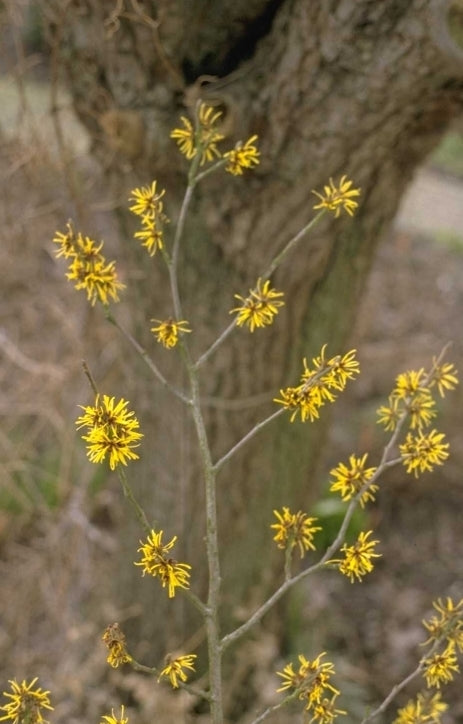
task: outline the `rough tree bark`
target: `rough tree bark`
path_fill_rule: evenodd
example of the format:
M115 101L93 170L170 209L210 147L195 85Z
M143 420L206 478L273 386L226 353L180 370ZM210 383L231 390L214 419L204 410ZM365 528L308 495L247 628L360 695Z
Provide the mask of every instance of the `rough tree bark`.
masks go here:
M77 112L124 203L132 183L146 184L155 178L167 189L166 208L174 218L183 194L185 162L169 138L169 132L200 97L222 108L231 141L258 133L262 162L256 171L242 179L226 178L207 180L198 191L187 229L188 241L181 267L186 313L196 333L191 345L199 352L224 326L235 292L246 293L269 259L312 216L312 190L345 173L362 187L361 207L355 219L325 220L275 275L274 284L286 292L286 305L274 328L249 335L239 330L212 361L202 384L214 455L218 456L269 410L274 392L298 378L302 356L314 356L326 341L332 354L345 350L362 289L380 236L391 222L403 192L416 167L436 143L451 119L461 111L463 98L463 54L450 35L447 22L450 3L427 0L221 0L40 0L52 49L52 61L60 64ZM224 597L230 617L252 598L250 590L256 583L268 586L271 569L268 526L274 506L308 507L324 426L291 425L281 420L239 454L220 478L219 502L223 528ZM166 393L158 391L140 401L142 419L151 416L155 430L135 485L160 526L184 541L186 558L196 564L202 557L201 480L191 452L193 434ZM154 263L136 282L149 303L147 315L159 317L171 313L162 265ZM162 648L170 639L164 622L152 622ZM144 343L150 344L144 321Z

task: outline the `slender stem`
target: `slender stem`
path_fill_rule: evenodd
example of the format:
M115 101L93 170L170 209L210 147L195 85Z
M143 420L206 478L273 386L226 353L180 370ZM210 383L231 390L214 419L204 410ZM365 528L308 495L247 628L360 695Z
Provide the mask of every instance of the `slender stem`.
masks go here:
M129 662L130 666L136 671L149 674L157 675L160 673L156 667L150 667L140 663L135 660L136 659L131 658Z
M136 516L142 526L149 535L152 529L142 508L137 501L129 484L124 470L119 466L117 469L118 475L123 489L124 495L130 502L135 510Z
M242 438L223 456L215 463L214 469L217 473L226 461L227 461L264 427L286 411L284 408L280 408L265 419L258 423Z
M200 173L196 175L195 180L196 184L212 173L216 171L222 167L227 163L227 159L221 159L211 166Z
M246 622L239 627L222 638L221 643L221 648L223 652L230 645L246 634L254 625L260 621L263 617L282 597L292 586L296 578L286 580L254 613Z
M189 589L181 589L181 593L190 600L190 601L205 618L208 612L208 607Z
M196 369L198 369L229 336L236 326L236 317L222 333L218 336L214 342L198 359L196 363Z
M196 183L195 178L195 173L198 167L199 161L199 154L193 160L190 168L188 185L186 189L179 215L173 245L172 257L170 260L167 255L164 256L168 268L171 292L174 310L175 318L180 321L183 317L179 291L177 274L179 253L181 241L185 226L186 217Z
M385 710L390 703L394 700L398 693L408 685L412 681L423 672L426 659L433 655L440 644L442 639L440 638L435 640L428 652L421 658L417 667L400 682L392 687L391 691L385 698L378 708L373 711L362 720L361 724L366 724Z
M211 717L213 724L223 724L222 665L222 655L219 634L219 601L221 582L218 541L216 489L216 474L212 462L206 429L201 409L198 375L190 355L186 341L180 338L179 345L189 378L191 394L191 406L203 469L206 505L206 543L208 564L209 582L207 605L201 604L201 610L205 618L208 649ZM178 284L177 267L181 240L185 225L186 216L196 183L196 175L202 155L200 147L190 167L187 187L180 212L174 239L172 257L170 261L166 256L174 312L176 319L181 320L183 316Z
M261 280L267 280L293 248L297 245L304 235L314 227L325 213L327 209L321 209L311 221L307 224L294 236L290 239L282 250L273 259L267 268L261 276ZM218 337L214 342L198 359L196 363L196 368L199 368L218 348L228 337L236 326L236 318ZM204 174L202 174L196 179L202 178Z
M259 431L270 422L277 417L285 412L286 408L282 407L274 413L262 421L258 423L221 458L215 464L215 470L218 471L222 465ZM305 382L303 389L306 390L312 387L317 381L319 379L325 375L328 369L327 367L323 367Z
M190 694L198 696L206 700L210 700L210 696L209 692L197 688L179 680L178 679L178 684L179 688L186 690ZM138 672L150 674L158 676L161 672L155 667L150 667L140 663L135 660L132 657L129 663L134 670Z
M345 514L337 535L335 539L318 563L311 568L317 569L326 563L341 545L344 541L348 526L359 502L364 494L376 481L385 470L398 464L401 462L401 457L396 459L382 462L369 480L361 488L350 502Z
M305 578L322 568L340 546L344 539L349 523L356 508L362 496L377 479L384 470L401 462L400 458L388 461L383 459L374 474L358 492L354 498L350 502L335 540L329 547L319 561L292 578L285 578L284 582L260 608L259 607L246 622L223 638L221 644L223 650L247 633L254 625L260 621L263 617L282 597L288 590ZM390 450L391 446L389 442L385 449ZM396 440L395 431L391 439Z
M280 702L276 704L269 707L260 714L257 718L253 720L250 724L258 724L265 719L271 714L285 706L291 701L295 699L300 693L299 688L290 695L286 697Z
M407 686L407 685L421 674L423 667L422 662L420 662L416 669L399 683L394 686L378 708L377 708L362 720L361 724L366 724L369 722L386 709L389 704L393 701L399 692Z
M161 384L187 405L191 405L191 400L181 391L167 381L154 362L149 356L146 351L138 342L115 318L109 310L106 311L106 316L109 322L115 326L134 348Z
M95 381L87 363L86 360L82 360L82 364L84 372L95 395L96 396L98 396L98 389Z
M216 475L212 461L204 422L200 405L199 385L197 375L192 364L188 364L188 349L184 347L190 379L193 403L193 414L203 466L206 501L206 535L209 578L209 586L207 603L206 624L208 647L211 713L213 724L223 724L222 669L222 655L220 643L219 622L218 616L221 581L218 541L216 489Z
M184 229L187 211L192 197L195 185L195 181L189 183L186 189L180 212L173 244L172 259L172 264L175 269L177 266L181 239Z
M281 252L278 253L271 262L261 277L264 281L268 279L289 253L299 242L305 235L309 231L317 224L326 211L326 209L321 209L311 221L307 224L289 240Z

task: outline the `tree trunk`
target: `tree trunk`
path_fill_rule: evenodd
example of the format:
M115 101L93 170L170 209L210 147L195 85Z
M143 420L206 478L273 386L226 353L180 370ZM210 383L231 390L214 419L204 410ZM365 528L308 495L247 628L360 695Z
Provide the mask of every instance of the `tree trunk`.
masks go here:
M273 327L252 334L238 329L207 365L202 388L213 453L216 459L273 408L272 399L282 387L297 382L304 356L312 358L326 342L330 354L347 351L349 333L378 240L393 218L403 192L416 167L436 143L450 120L461 110L463 97L462 52L449 35L446 19L448 3L429 0L242 0L127 0L116 3L103 0L41 0L52 49L52 63L61 66L77 112L124 208L131 187L156 180L166 191L166 211L174 220L185 188L185 163L168 134L200 97L223 110L230 143L258 133L262 164L243 178L211 176L198 189L188 222L181 274L185 314L193 326L192 351L198 355L228 323L234 293L246 294L277 250L313 216L314 190L346 173L363 190L356 218L325 219L275 274L274 285L285 292L286 304ZM254 588L274 588L270 525L273 508L284 505L309 510L315 492L314 477L325 424L304 425L281 418L232 459L219 478L225 620L241 615L238 607L256 602ZM147 429L142 464L129 470L137 494L147 505L148 516L170 535L178 534L185 557L199 569L204 558L201 474L194 453L193 431L180 406L165 391L139 392L142 366L136 363L137 383L119 393L132 401ZM149 334L149 317L167 317L171 312L165 271L159 257L148 267L143 256L142 272L128 296L144 305L131 324L176 384L185 381L171 360L176 352L160 353ZM160 648L179 642L165 622L157 590L142 581L159 613L144 629L150 637L155 631ZM129 276L133 272L134 252L120 249ZM132 557L137 534L130 534L126 547ZM183 607L176 602L174 620L185 616Z

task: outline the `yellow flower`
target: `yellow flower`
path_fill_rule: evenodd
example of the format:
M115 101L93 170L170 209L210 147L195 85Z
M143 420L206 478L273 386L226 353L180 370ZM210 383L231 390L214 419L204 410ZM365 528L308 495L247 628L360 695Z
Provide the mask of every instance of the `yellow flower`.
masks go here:
M192 569L188 564L180 563L172 559L168 560L160 560L151 566L147 565L150 569L151 576L159 575L160 580L163 588L167 587L169 599L175 596L175 588L178 587L189 589L189 574L188 569Z
M177 540L177 536L174 536L169 543L163 544L162 539L163 531L156 533L153 529L145 542L140 541L142 547L137 550L142 553L142 559L134 564L143 568L142 575L148 574L154 577L159 576L163 587L167 586L169 598L175 597L175 590L177 587L189 589L189 579L191 566L184 563L179 563L169 556L169 552Z
M72 258L76 255L77 240L78 238L74 230L70 220L67 224L67 230L65 233L57 231L52 241L61 247L55 252L57 258L61 257L66 258Z
M332 402L336 399L336 395L332 390L341 391L345 388L347 381L359 373L359 364L355 357L356 350L352 350L342 356L339 355L325 361L326 344L324 345L319 356L312 359L313 369L309 368L306 359L303 360L304 367L299 386L295 387L289 387L280 391L281 398L274 398L275 402L282 404L284 408L292 411L290 419L292 423L299 412L302 422L308 419L312 421L319 417L318 409L328 402Z
M133 411L127 411L126 407L129 403L122 398L116 404L114 397L96 395L95 406L80 406L85 412L76 421L77 430L87 426L87 434L81 436L87 443L87 455L92 462L101 463L109 453L109 463L112 470L120 463L126 465L128 459L138 459L138 455L132 449L138 446L140 439L144 436L139 431L139 423Z
M122 664L130 662L132 658L128 653L126 649L125 635L120 628L118 623L115 623L108 626L103 633L102 639L106 645L109 651L107 661L113 668L117 668Z
M77 282L74 284L76 290L85 290L87 294L87 298L93 307L97 299L107 307L110 297L114 302L119 302L118 291L124 289L125 285L119 282L115 268L115 261L106 263L106 260L96 259L92 262L84 261L81 257L75 256L69 267L69 271L66 275L69 280Z
M151 330L156 336L157 341L161 343L164 347L169 349L174 347L178 344L179 335L185 333L189 333L192 331L188 326L188 321L182 320L176 322L170 318L169 320L163 321L156 319L151 319L152 322L159 322L158 326L150 328Z
M416 700L409 700L405 707L398 710L397 717L392 724L421 724L425 722L430 722L433 724L440 724L440 716L448 709L448 705L441 701L441 692L432 693L426 691L418 693Z
M379 408L377 412L379 416L378 423L384 425L386 430L394 431L399 423L407 414L410 418L409 429L419 431L423 428L429 426L436 415L436 404L431 391L436 385L440 395L444 396L446 390L452 390L458 384L457 373L453 364L438 364L434 357L432 369L428 373L422 368L416 370L409 370L397 376L394 388L388 399L388 404ZM415 467L412 468L416 476L420 464L415 461ZM424 467L421 471L430 468Z
M325 364L323 359L326 345L323 346L321 357L313 360L314 364L317 363L315 372L311 372L310 370L306 370L305 375L310 377L314 374L326 364L330 375L326 377L326 381L330 381L331 386L338 390L342 391L345 387L348 380L353 379L356 374L360 372L359 363L355 357L356 353L355 349L351 350L342 356L338 355L330 359Z
M413 430L428 426L436 415L435 402L431 394L427 388L420 388L406 391L404 387L397 387L389 397L388 406L381 406L377 411L379 416L378 423L384 425L385 429L393 431L396 427L398 422L404 417L407 412L410 416L410 428Z
M320 199L320 203L313 206L315 210L325 208L334 212L335 217L339 217L342 208L352 217L359 204L352 198L360 195L360 188L355 189L351 189L352 183L345 175L340 179L338 188L330 177L329 184L324 186L324 193L322 194L314 190L312 192Z
M162 677L169 678L170 681L173 688L179 688L179 679L182 683L187 681L187 674L183 669L189 669L194 671L194 660L198 657L194 654L190 654L188 655L183 655L173 658L169 654L166 658L166 666L160 673L158 680L159 682Z
M254 135L248 139L244 145L240 142L236 145L234 149L224 154L224 158L227 158L228 160L225 170L233 175L243 175L243 170L259 164L259 152L254 144L257 139L257 135Z
M331 699L325 698L321 701L313 705L312 714L313 714L308 723L309 724L313 722L320 724L331 724L338 715L346 715L346 710L335 709L335 701L338 695L339 694L333 694Z
M0 721L10 720L14 724L49 724L42 716L42 709L53 710L49 697L49 691L44 691L39 687L34 688L38 678L36 677L28 683L24 679L20 684L14 679L9 681L12 693L4 691L3 695L12 700L0 708L7 713L4 716L0 717Z
M84 410L84 414L79 417L76 421L77 429L85 426L90 427L98 426L108 428L112 431L117 432L121 426L132 429L138 428L138 422L134 416L134 413L126 410L126 408L129 403L122 398L115 404L115 397L97 394L94 406L79 406Z
M249 291L249 296L245 298L237 294L233 295L243 303L229 312L231 313L237 313L236 324L239 326L247 325L252 333L257 328L270 325L278 312L278 308L285 304L278 298L283 297L283 293L271 288L269 279L262 284L262 280L259 278L255 288Z
M119 301L118 292L126 287L118 279L114 261L107 262L101 251L103 247L103 241L98 245L88 237L83 237L81 233L75 233L70 222L67 223L67 233L57 232L53 241L61 246L56 252L57 257L62 256L69 260L69 270L66 275L69 280L75 282L75 289L86 291L88 299L93 306L97 300L106 306L111 298L115 302Z
M301 686L304 681L304 677L299 675L299 673L294 671L294 667L293 662L285 666L282 672L276 672L278 676L282 677L283 681L282 686L276 690L279 692L291 689L297 690Z
M396 384L392 394L399 399L407 399L412 398L419 393L426 392L426 387L424 383L425 373L424 368L407 371L398 375L396 379Z
M146 248L151 257L156 253L157 249L163 249L163 237L162 224L170 221L163 212L163 205L162 198L166 192L163 190L157 194L156 189L156 180L150 186L132 189L132 195L130 200L134 202L130 209L135 214L141 217L142 229L134 233L134 238L142 240L142 245Z
M439 618L434 616L428 621L423 619L423 624L428 631L430 635L423 645L445 638L448 642L454 644L460 652L463 652L463 598L456 605L449 596L444 603L440 598L433 602L433 606L439 614Z
M326 655L324 651L312 661L308 660L302 655L298 656L300 665L298 671L294 671L293 663L286 665L282 672L277 672L278 676L282 677L283 681L282 685L277 691L288 691L292 690L298 693L298 698L306 702L306 711L310 709L321 702L324 695L328 691L338 696L339 691L330 684L330 676L335 673L334 666L331 662L321 662L321 658Z
M388 406L381 406L377 411L379 418L377 423L383 425L386 431L391 431L395 430L399 421L405 413L399 403L399 400L391 395L388 401Z
M430 386L436 384L441 397L445 397L445 390L454 390L458 383L457 371L452 363L446 363L439 365L434 357L433 359L433 369L431 373L431 379Z
M426 392L416 394L407 405L407 408L411 418L410 425L411 430L428 426L436 415L435 402L428 390L424 391Z
M366 453L362 458L356 458L353 454L349 458L349 467L342 462L335 468L330 471L330 474L334 479L330 487L331 492L340 492L343 501L348 501L358 493L372 477L376 471L376 467L365 468L367 457ZM361 494L360 503L362 507L369 501L374 501L374 494L378 489L378 485L372 484Z
M406 468L408 473L414 473L416 478L420 473L427 471L432 471L435 465L441 465L449 456L448 450L449 444L443 442L445 435L434 430L426 435L420 431L416 437L408 432L405 442L399 445L402 461Z
M368 537L371 535L372 531L360 533L357 540L354 545L350 546L344 544L340 551L345 554L344 559L335 559L327 561L326 563L336 565L341 573L349 578L352 584L356 577L360 582L362 577L369 573L373 570L374 566L371 560L373 558L381 557L381 554L374 553L373 549L379 541L367 541Z
M456 657L454 644L450 643L443 652L435 654L423 660L423 673L428 687L433 687L440 688L441 683L447 683L453 679L453 672L459 673L459 668Z
M216 158L220 158L221 154L216 144L225 137L217 131L217 123L221 116L221 112L214 111L214 108L202 103L199 108L197 120L195 129L189 119L183 116L180 118L183 124L183 128L176 128L170 133L170 137L176 141L180 151L189 160L193 159L197 154L200 154L200 165L213 160Z
M316 550L313 541L314 534L323 528L313 525L317 518L310 518L304 513L300 511L294 514L290 512L289 508L283 507L282 512L275 510L273 511L279 522L269 526L277 531L273 539L277 544L280 549L287 549L291 550L297 545L299 548L301 559L307 550Z
M418 702L421 706L423 714L429 722L430 721L436 724L439 724L440 720L440 715L448 709L448 705L441 700L441 693L438 691L433 694L428 691L418 694L417 699Z
M127 724L129 720L125 716L125 708L122 704L119 717L116 717L112 708L111 715L104 715L100 724Z
M157 181L153 181L150 186L136 188L131 191L131 196L128 200L135 202L128 208L135 214L141 217L154 220L160 217L164 220L166 219L163 213L163 204L162 199L165 194L165 189L157 193L156 190Z
M142 220L142 229L134 233L134 238L142 240L142 246L145 246L150 256L154 256L157 250L163 248L163 233L161 229L157 228L156 222L148 217L144 217Z
M184 128L177 128L173 129L169 136L176 141L181 153L190 161L196 154L195 141L195 135L193 126L191 121L182 115L180 119L183 124Z
M311 422L315 419L319 418L319 409L324 403L321 394L320 387L317 383L317 386L311 387L304 385L297 387L290 387L280 390L280 398L274 398L273 401L283 405L284 409L293 410L289 421L293 422L299 412L302 422L305 422L308 418Z
M83 263L94 264L99 263L103 265L106 263L103 254L100 253L104 245L102 241L98 246L90 237L83 236L79 233L77 237L77 243L75 247L75 255L82 260Z

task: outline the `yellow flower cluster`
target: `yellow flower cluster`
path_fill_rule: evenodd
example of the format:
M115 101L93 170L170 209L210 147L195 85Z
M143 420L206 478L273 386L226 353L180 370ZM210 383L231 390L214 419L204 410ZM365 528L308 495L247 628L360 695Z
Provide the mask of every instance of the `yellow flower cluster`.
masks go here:
M247 140L245 144L238 142L234 149L224 154L224 158L226 158L228 162L224 169L233 175L242 175L244 169L247 169L259 164L259 152L255 146L255 142L258 136L254 135Z
M151 185L146 187L136 188L132 190L130 200L134 204L129 208L133 213L141 218L142 229L134 233L134 238L138 239L142 242L142 246L146 248L150 256L154 256L157 250L163 248L163 225L169 221L167 216L163 213L163 203L162 199L165 193L165 189L157 193L155 180Z
M413 473L417 478L420 473L433 470L434 466L441 465L448 457L449 444L444 442L445 434L433 430L426 435L421 431L416 435L408 433L404 443L399 445L401 456L408 473Z
M463 652L463 598L456 604L449 596L445 601L440 598L433 602L433 606L438 615L434 615L428 620L423 620L423 625L427 629L429 636L423 645L432 645L431 652L435 652L423 657L420 666L428 687L440 688L441 684L445 684L453 680L454 673L459 673L456 651Z
M189 160L199 157L200 165L222 158L227 161L225 170L233 175L242 175L243 171L259 164L259 152L255 144L258 135L253 135L244 143L240 141L236 144L234 149L222 154L217 145L226 137L221 133L220 124L222 113L202 102L199 106L194 125L187 117L181 116L182 127L173 129L170 135L176 142L181 153Z
M410 429L419 429L428 426L436 414L435 407L435 402L426 381L426 375L424 369L412 370L399 374L396 379L396 384L389 398L389 405L380 407L378 411L380 424L383 424L386 430L394 431L400 419L410 413L411 418Z
M188 160L192 160L195 156L200 155L200 161L201 165L222 156L216 144L223 140L224 136L218 131L218 122L222 115L221 111L217 111L212 107L201 102L198 111L195 128L188 118L182 116L181 120L183 124L183 128L176 128L171 132L170 137L176 141L180 151Z
M189 579L191 566L184 563L179 563L171 557L169 552L177 540L177 536L174 536L169 543L163 544L162 539L163 531L156 533L153 529L145 542L140 541L141 545L138 551L142 553L142 560L134 564L143 568L142 575L146 573L154 577L159 576L163 588L167 586L169 598L175 597L175 590L177 587L189 589Z
M292 663L285 666L282 672L276 672L284 681L277 692L286 691L290 694L297 693L299 699L305 702L305 710L313 714L311 721L317 721L321 724L331 721L336 716L345 712L334 709L334 700L340 693L330 682L330 678L335 673L334 664L320 661L326 652L322 652L314 660L308 661L303 654L298 656L299 666L296 671ZM331 701L324 697L329 691L332 696ZM330 711L333 716L329 718L325 714Z
M303 422L308 419L312 421L319 417L319 409L327 402L334 402L337 392L344 390L348 380L353 378L359 371L359 364L355 357L356 350L351 350L343 356L338 355L325 361L325 344L319 356L312 359L313 369L309 368L306 359L303 360L304 370L298 386L290 387L280 390L281 397L273 400L292 412L291 422L299 415Z
M10 721L14 724L23 724L24 721L28 724L48 724L47 720L43 719L42 709L53 710L49 696L50 691L44 691L39 687L34 687L39 678L36 677L28 683L24 679L20 684L14 679L9 681L11 688L10 692L4 691L3 695L12 700L0 708L6 714L0 717L0 721Z
M300 511L296 513L291 513L288 507L283 507L282 511L274 510L274 514L279 522L269 526L277 531L273 539L277 544L278 548L291 551L297 545L300 552L301 559L307 550L316 550L313 541L314 534L323 529L313 524L318 520L315 518L307 517L307 514Z
M344 553L344 559L334 559L327 561L327 565L336 565L341 573L349 578L352 584L357 578L360 582L364 576L373 570L374 565L371 559L381 557L381 554L375 553L374 549L379 540L369 541L368 539L372 531L360 533L356 542L351 546L344 544L341 549L341 553Z
M453 644L463 654L463 598L456 604L449 596L444 603L440 598L433 602L433 606L440 616L438 617L434 615L430 620L424 620L423 624L429 633L429 638L423 643L426 644L436 641L446 640L448 644Z
M107 627L104 632L102 638L109 651L107 661L114 669L125 663L132 661L132 657L127 653L125 636L120 628L118 623L114 623Z
M439 364L434 358L432 368L428 373L422 368L418 370L410 370L397 376L395 386L388 400L388 404L378 409L379 422L387 430L393 431L409 416L409 431L403 444L399 445L402 461L408 473L412 473L417 477L420 473L433 470L434 466L442 464L448 457L448 443L444 442L445 436L436 430L426 433L424 429L429 426L436 415L436 404L432 393L437 389L442 398L447 390L453 390L458 383L457 373L452 363Z
M152 322L157 322L159 326L152 327L150 331L154 333L158 342L168 349L175 347L178 342L180 334L189 333L192 331L189 327L189 323L185 320L177 321L170 319L163 321L156 319L151 319Z
M432 694L428 691L418 693L416 700L411 700L402 708L398 710L398 715L392 724L424 724L428 722L431 724L441 724L441 715L448 709L448 705L441 700L441 692L436 692Z
M330 177L329 184L324 186L324 192L320 193L314 190L312 192L320 199L320 203L312 207L316 210L321 209L326 209L333 212L335 217L339 217L342 209L349 215L353 216L359 204L352 199L360 195L360 188L352 189L351 188L353 182L344 175L341 178L337 187Z
M259 278L255 288L250 290L248 297L243 297L237 294L233 295L243 303L229 312L232 313L237 313L236 324L239 326L247 325L252 333L257 328L261 328L272 324L274 318L278 313L279 307L283 306L284 302L279 298L283 297L283 293L271 288L269 279L263 283Z
M127 410L128 401L121 399L116 403L115 398L104 395L97 395L94 406L80 406L85 412L76 421L77 430L85 426L88 432L81 437L87 442L87 454L91 462L100 463L109 455L109 464L112 471L119 464L126 465L128 460L138 459L138 455L134 452L133 448L138 446L143 434L139 432L139 423L133 412Z
M378 489L377 485L373 483L367 485L377 470L375 467L365 468L368 455L364 454L360 459L354 455L349 456L349 465L341 463L329 472L333 479L330 488L330 492L340 492L343 501L349 501L363 489L364 489L360 497L360 504L363 508L366 503L375 499L374 495Z
M88 299L93 306L97 300L105 305L109 305L109 299L119 302L118 292L126 287L118 279L114 261L108 262L102 253L103 241L98 245L91 239L75 232L70 221L67 223L67 232L56 232L53 242L60 246L55 252L57 257L63 257L69 261L69 270L66 275L69 280L75 282L75 289L86 291Z
M428 687L433 687L440 688L440 685L453 681L453 673L459 673L459 668L455 651L455 645L450 642L443 651L432 655L424 659L423 664L423 673Z
M198 657L194 654L189 654L187 655L182 655L172 658L169 654L166 658L166 665L160 673L158 680L159 681L163 678L168 678L173 688L179 688L179 682L187 682L187 674L183 669L188 669L194 671L194 660Z

